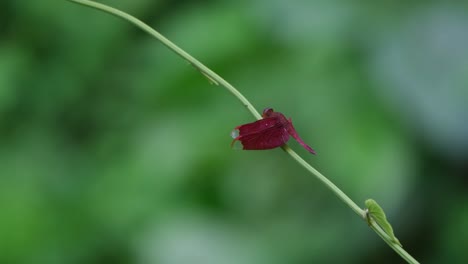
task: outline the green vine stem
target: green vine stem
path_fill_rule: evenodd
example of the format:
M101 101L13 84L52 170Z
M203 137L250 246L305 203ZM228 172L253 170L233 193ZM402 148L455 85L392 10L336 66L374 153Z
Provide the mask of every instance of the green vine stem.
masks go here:
M140 20L126 13L103 4L87 0L68 0L82 5L97 9L123 19L133 24L149 34L161 42L171 50L187 61L197 69L214 84L223 86L238 99L252 114L257 119L261 119L261 115L243 95L229 83L189 54L183 50L152 28ZM303 159L286 144L282 149L327 187L339 198L353 210L362 220L367 221L366 211L362 209L355 203L342 191L334 184L318 171ZM371 228L393 249L404 259L409 263L419 263L408 253L400 246L392 241L391 239L374 220L369 222Z

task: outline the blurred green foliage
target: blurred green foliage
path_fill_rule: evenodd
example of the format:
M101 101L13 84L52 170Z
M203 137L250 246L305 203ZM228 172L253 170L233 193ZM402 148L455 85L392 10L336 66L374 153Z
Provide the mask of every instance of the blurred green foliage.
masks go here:
M237 151L229 149L231 128L254 119L233 97L221 88L209 84L204 77L159 43L127 23L105 14L63 1L4 0L0 4L0 263L197 263L210 264L259 263L399 263L403 261L348 208L279 149L270 151ZM468 263L468 195L468 5L460 3L429 1L398 1L383 3L348 1L193 1L107 0L102 2L129 12L145 21L232 83L259 108L272 107L292 118L299 133L319 154L313 157L293 141L290 145L362 206L366 198L373 198L383 206L404 248L423 263Z

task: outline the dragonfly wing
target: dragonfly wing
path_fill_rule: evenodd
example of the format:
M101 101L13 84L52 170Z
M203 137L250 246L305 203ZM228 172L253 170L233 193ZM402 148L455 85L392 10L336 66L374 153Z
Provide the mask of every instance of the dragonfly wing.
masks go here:
M277 118L271 117L273 118L266 118L258 120L254 122L242 125L235 128L239 131L239 135L243 135L260 133L265 130L277 126L278 122Z
M239 140L240 140L243 146L243 149L248 150L257 150L270 149L278 147L284 145L289 139L289 135L285 127L280 125L275 125L277 126L270 127L262 130L256 133L252 133L244 135L240 134Z

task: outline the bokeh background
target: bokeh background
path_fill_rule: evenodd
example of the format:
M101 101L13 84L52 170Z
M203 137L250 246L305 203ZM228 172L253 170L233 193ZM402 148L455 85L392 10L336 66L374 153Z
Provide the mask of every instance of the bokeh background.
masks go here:
M211 84L192 67L142 31L112 16L65 1L1 0L0 5L0 263L116 263L207 264L404 263L401 259L345 205L280 149L268 151L242 151L230 149L232 127L254 120L237 100L222 88ZM301 137L319 153L312 156L293 141L289 144L361 206L368 197L377 200L385 210L404 248L422 263L468 263L468 5L462 1L397 1L376 3L371 1L290 1L268 0L240 1L199 1L108 0L102 1L141 18L232 83L259 109L272 107L292 118Z

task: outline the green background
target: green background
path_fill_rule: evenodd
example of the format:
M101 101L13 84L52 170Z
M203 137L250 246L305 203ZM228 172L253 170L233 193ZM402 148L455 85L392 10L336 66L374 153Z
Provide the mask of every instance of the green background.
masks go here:
M2 0L0 4L0 263L122 263L201 264L404 263L401 259L345 205L280 149L265 151L243 151L230 149L230 132L235 126L255 120L243 106L223 88L211 84L191 66L142 31L114 17L64 1ZM267 0L241 1L194 1L108 0L102 1L139 17L233 84L260 110L268 106L291 117L300 136L318 152L317 156L311 155L293 140L289 145L363 207L366 199L373 198L384 208L404 248L422 263L468 263L468 5L436 1L291 1Z

